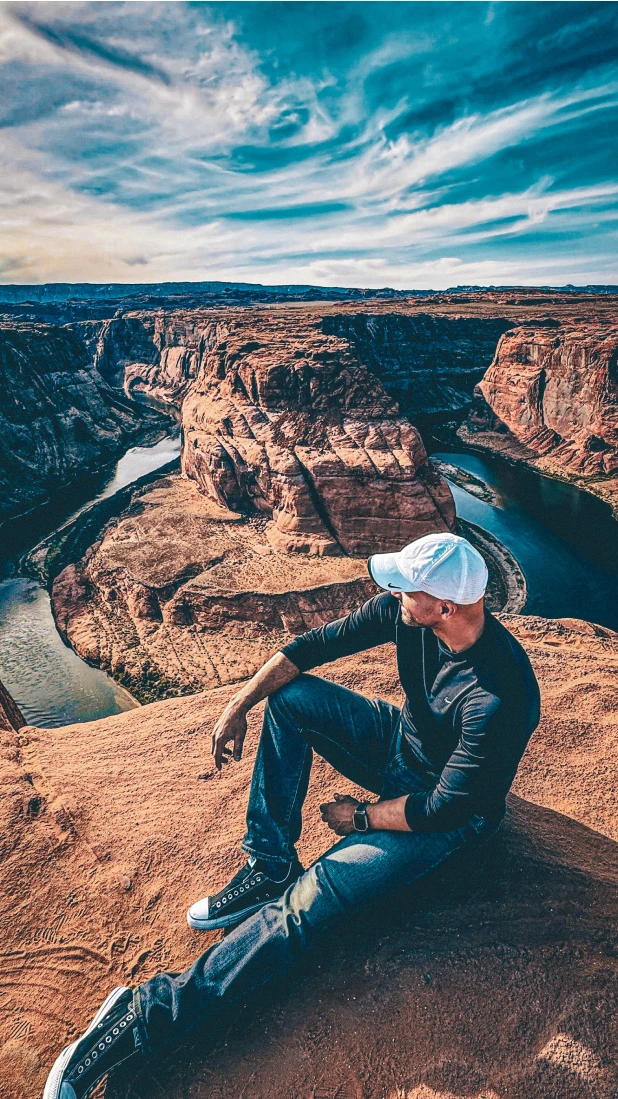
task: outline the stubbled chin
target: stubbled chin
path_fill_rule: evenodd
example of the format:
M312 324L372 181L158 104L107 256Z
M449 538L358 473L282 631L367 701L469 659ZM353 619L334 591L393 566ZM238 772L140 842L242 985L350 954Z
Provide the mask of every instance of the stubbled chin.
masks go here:
M420 627L421 623L411 616L408 611L402 608L401 615L402 621L404 625L415 627Z

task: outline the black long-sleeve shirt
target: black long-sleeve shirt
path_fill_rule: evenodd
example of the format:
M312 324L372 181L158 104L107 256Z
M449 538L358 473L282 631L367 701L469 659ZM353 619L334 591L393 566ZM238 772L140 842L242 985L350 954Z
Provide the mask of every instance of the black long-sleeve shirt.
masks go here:
M539 722L540 696L537 682L525 650L507 629L487 611L484 630L477 642L462 652L452 653L430 629L408 626L402 622L400 602L388 593L377 595L350 614L297 637L281 651L301 672L390 641L396 643L399 677L406 697L402 712L402 729L412 753L414 768L431 786L429 794L409 794L405 808L407 824L413 831L443 831L460 826L476 813L491 821L499 821L505 812L505 799L529 739Z

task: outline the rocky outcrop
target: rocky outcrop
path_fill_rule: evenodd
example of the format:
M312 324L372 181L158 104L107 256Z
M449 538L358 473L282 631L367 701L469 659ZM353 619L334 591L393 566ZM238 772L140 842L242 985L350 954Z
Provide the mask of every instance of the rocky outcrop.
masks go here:
M2 682L0 680L0 732L16 731L25 724L25 720L18 706Z
M114 391L93 367L85 344L76 329L38 324L0 324L0 521L44 501L56 490L85 472L100 468L150 430L159 429L163 421L154 411L137 409L121 392Z
M618 825L613 782L617 728L615 693L618 646L617 636L583 624L514 618L507 623L525 645L541 681L544 717L523 761L505 827L480 860L375 907L352 915L325 937L307 963L243 1004L222 1022L209 1017L177 1054L154 1062L129 1082L123 1075L107 1086L109 1099L193 1096L197 1099L244 1095L253 1099L374 1099L496 1099L613 1099L618 1091L616 989L618 945ZM161 969L182 970L218 936L189 931L184 915L190 902L226 882L242 859L239 849L261 715L252 712L244 759L214 776L209 734L232 689L222 688L189 698L175 699L88 724L45 730L30 727L0 739L0 925L4 928L0 980L0 1094L3 1099L40 1099L46 1074L59 1049L78 1034L108 991L118 984L136 985ZM389 647L343 660L323 671L364 694L399 701L395 663ZM320 819L319 804L337 792L358 792L316 757L299 852L306 866L333 841Z
M209 496L231 509L250 505L273 518L267 534L270 543L286 551L359 555L400 546L423 534L453 527L454 506L448 485L430 468L419 433L404 419L379 382L367 370L347 341L323 334L318 323L307 316L263 316L258 330L243 317L229 321L224 335L203 352L200 370L182 405L183 444L182 469Z
M521 328L505 334L499 342L494 360L478 388L496 418L488 427L499 430L505 427L521 443L540 457L548 456L555 466L579 474L589 475L618 473L618 326L574 325L550 331ZM484 427L477 412L476 423Z

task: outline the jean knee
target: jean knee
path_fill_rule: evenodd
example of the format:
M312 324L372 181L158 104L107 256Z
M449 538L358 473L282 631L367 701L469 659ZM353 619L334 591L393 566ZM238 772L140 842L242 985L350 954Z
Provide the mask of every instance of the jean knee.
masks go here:
M313 682L310 676L302 674L280 688L268 697L265 710L275 717L285 714L289 716L299 716L305 708L307 700L312 690Z
M288 936L300 941L302 945L307 945L324 930L343 915L346 907L330 879L323 864L319 861L307 870L286 892L281 900L281 917L285 925Z

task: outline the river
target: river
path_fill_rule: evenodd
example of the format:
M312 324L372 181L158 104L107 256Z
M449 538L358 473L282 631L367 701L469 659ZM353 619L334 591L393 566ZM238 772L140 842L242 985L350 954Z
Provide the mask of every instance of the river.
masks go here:
M525 574L529 593L524 612L549 617L580 617L618 630L618 525L606 504L585 491L494 458L459 452L438 452L434 456L476 477L491 489L494 503L488 503L451 481L458 514L493 534L512 552ZM32 579L10 574L0 585L0 677L30 723L50 727L97 718L132 708L137 702L103 672L86 664L62 642L54 624L48 592ZM154 446L131 448L111 472L61 493L39 513L4 527L2 552L6 573L15 557L89 503L106 498L150 472L162 467L179 454L180 444L177 435L170 435Z
M523 613L552 617L582 617L618 631L618 523L613 517L609 506L597 497L570 484L543 476L522 466L515 466L497 458L461 452L437 452L432 456L472 474L491 489L495 497L492 504L478 498L461 486L450 482L459 516L491 532L509 549L520 565L528 584L528 598Z
M29 723L49 727L85 721L128 710L137 705L132 696L102 671L89 666L64 644L55 626L48 592L35 581L17 575L9 576L0 584L0 678L16 701ZM16 554L30 547L35 540L78 513L89 502L105 499L148 473L166 465L180 453L180 439L175 433L152 445L131 448L112 469L62 492L51 502L28 517L13 521L4 528L1 553L6 574Z

